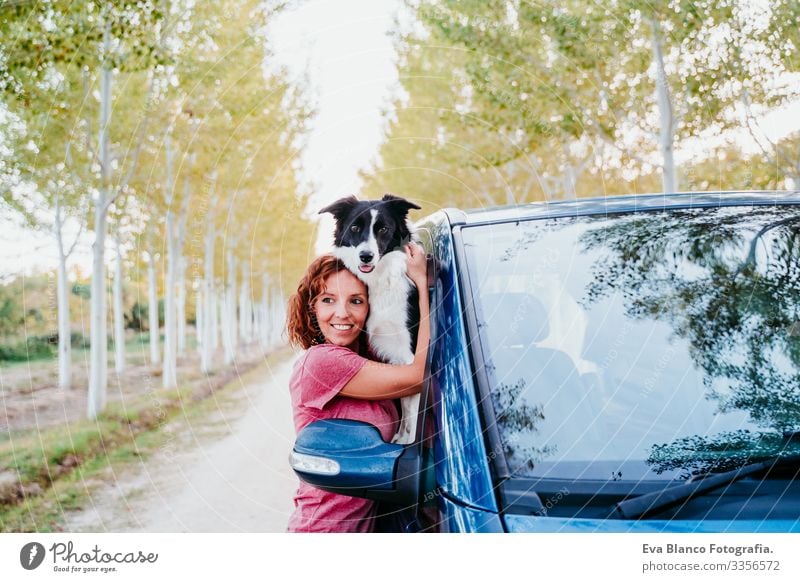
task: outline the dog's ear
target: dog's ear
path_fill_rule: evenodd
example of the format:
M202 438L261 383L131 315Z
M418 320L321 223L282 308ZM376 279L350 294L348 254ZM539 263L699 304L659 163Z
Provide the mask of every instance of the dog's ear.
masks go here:
M317 214L331 213L337 219L341 219L345 217L358 202L357 198L353 195L340 199L320 210Z
M421 207L403 198L388 193L383 196L381 202L388 203L401 210L403 215L407 214L409 210L414 209L421 209Z

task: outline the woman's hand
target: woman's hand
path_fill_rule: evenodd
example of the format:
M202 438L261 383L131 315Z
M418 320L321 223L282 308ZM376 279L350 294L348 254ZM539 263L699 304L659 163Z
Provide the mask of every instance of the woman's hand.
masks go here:
M407 258L407 275L418 288L420 322L413 362L406 365L392 365L368 360L356 374L339 392L343 396L360 399L375 400L394 399L419 393L425 376L425 368L430 340L430 310L427 280L427 258L423 247L413 242L405 247Z
M427 287L427 264L426 255L423 247L416 243L412 242L406 245L405 250L407 257L407 272L408 276L415 284L418 288Z

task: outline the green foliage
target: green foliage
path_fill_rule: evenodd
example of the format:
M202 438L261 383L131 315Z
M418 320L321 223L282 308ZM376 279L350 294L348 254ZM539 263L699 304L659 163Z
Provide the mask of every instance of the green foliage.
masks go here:
M136 301L129 312L125 314L126 322L126 328L138 331L147 331L150 329L149 324L149 305L145 303L141 303ZM165 305L163 299L158 301L159 319L159 326L163 326L165 313L164 310Z
M30 336L21 341L0 343L0 362L20 362L55 358L57 354L58 338L57 334ZM72 349L89 349L89 338L78 332L72 332L70 339Z
M71 290L72 294L87 300L91 298L91 285L88 283L84 284L80 283L76 283L72 285Z
M752 432L748 430L737 430L724 432L707 436L693 435L676 439L669 443L652 445L647 462L657 474L678 469L682 471L684 478L688 478L713 471L719 472L734 470L746 464L766 459L797 454L796 447L788 444L781 434L770 432Z
M46 338L36 337L30 337L27 341L9 345L0 344L0 361L7 362L16 362L29 361L41 359L50 359L56 356L56 349Z
M142 2L138 0L120 0L113 2L73 2L66 0L52 0L48 2L19 2L9 9L0 10L0 27L9 79L0 88L10 91L20 99L27 99L33 90L44 88L35 86L46 79L51 66L67 65L80 70L105 65L127 72L147 68L154 62L162 64L166 63L166 55L158 40L157 27L164 17L159 3ZM121 42L120 49L105 55L98 48L102 43L106 25L113 38Z
M744 127L743 108L752 116L798 97L798 85L784 80L800 68L796 47L800 44L800 4L789 0L760 4L742 1L703 0L699 1L586 3L580 0L553 3L490 1L410 0L422 28L398 38L403 95L398 99L378 161L363 176L370 197L388 190L422 199L433 209L443 205L478 206L578 195L654 191L662 188L655 169L661 162L659 129L673 131L676 150L689 139ZM800 177L798 150L764 141L764 155L743 161L752 168L719 173L710 150L694 158L708 157L708 163L694 163L681 172L681 187L734 189L765 184L782 187L786 177ZM672 128L657 114L657 87L667 89L674 115ZM654 45L660 44L667 75L659 79L654 64ZM761 167L770 164L776 170L767 178Z
M17 302L14 297L10 296L0 297L0 333L6 336L10 334L15 333L24 325L25 320L25 316L21 307Z
M720 412L743 410L755 424L779 432L797 430L800 425L800 394L797 371L800 367L800 343L793 333L800 308L796 290L800 285L799 216L779 207L761 206L742 211L676 210L666 215L642 215L585 233L581 239L587 250L600 247L611 250L606 258L593 264L594 282L587 289L587 302L592 303L613 293L636 299L625 303L626 314L633 319L657 319L670 325L677 337L687 339L695 366L705 372L706 398L717 402ZM762 248L768 249L768 261L756 250ZM670 236L659 235L660 230L669 230Z
M0 286L0 361L25 361L55 357L58 340L56 312L56 284L54 272L13 278ZM71 335L71 344L73 348L80 349L88 347L88 340L81 333L73 331ZM72 289L84 289L88 290L88 286L76 283ZM81 301L81 292L73 294L76 302Z
M148 306L137 301L133 306L130 313L130 319L126 318L128 321L128 327L131 329L143 331L149 329L148 323Z
M47 332L53 323L55 314L53 308L55 288L53 278L47 274L19 277L0 285L0 335L7 337L23 334L34 335Z
M20 179L35 185L45 207L55 208L82 221L88 208L87 189L97 185L99 177L93 143L95 137L93 120L97 118L97 103L91 92L97 89L97 75L104 66L124 75L146 74L154 65L166 63L166 56L159 38L159 27L164 16L156 3L127 0L112 3L74 2L54 0L50 2L22 2L0 11L0 44L3 48L3 73L0 77L0 96L5 96L9 109L24 122L25 130L18 135L13 163ZM110 129L114 139L129 140L132 127L139 125L138 108L117 102L127 113L115 120ZM41 214L27 213L28 220L36 225L41 222ZM105 32L110 34L111 51L103 51ZM137 96L142 84L138 82L126 92Z

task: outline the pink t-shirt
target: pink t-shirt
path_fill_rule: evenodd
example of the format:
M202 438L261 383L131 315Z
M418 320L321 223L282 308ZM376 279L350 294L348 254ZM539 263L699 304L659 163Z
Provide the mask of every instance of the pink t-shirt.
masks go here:
M400 419L393 400L364 400L340 396L339 392L363 366L367 360L348 348L327 344L310 347L296 362L289 383L293 409L295 428L297 432L314 420L334 418L358 420L370 423L378 428L384 440L389 441L397 430ZM374 525L375 501L326 492L301 482L294 499L295 510L290 519L287 530L291 532L371 532Z

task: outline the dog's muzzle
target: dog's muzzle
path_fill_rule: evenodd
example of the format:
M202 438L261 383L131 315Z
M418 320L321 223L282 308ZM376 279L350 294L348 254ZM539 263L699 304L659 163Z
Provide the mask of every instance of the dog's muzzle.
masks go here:
M364 273L369 273L374 269L374 265L371 264L374 257L373 253L365 251L363 251L359 254L359 258L361 261L362 265L359 265L359 270Z

